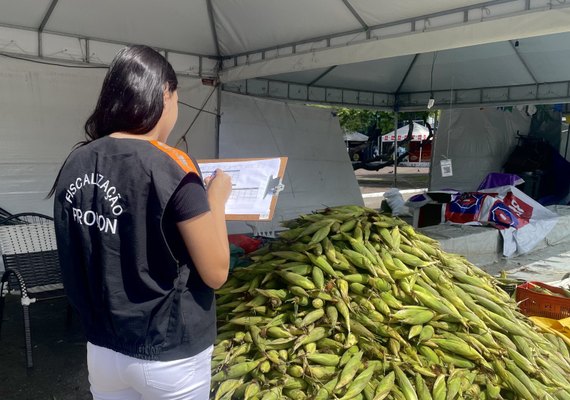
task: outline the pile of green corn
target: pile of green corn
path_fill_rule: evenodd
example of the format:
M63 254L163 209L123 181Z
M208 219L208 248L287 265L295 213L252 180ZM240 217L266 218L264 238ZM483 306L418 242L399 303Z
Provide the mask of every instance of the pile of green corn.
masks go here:
M518 312L515 304L493 278L461 257L443 252L435 241L418 233L402 221L363 207L343 206L323 210L285 223L289 230L282 232L277 240L252 255L253 265L235 271L225 286L218 291L219 334L213 354L212 399L394 399L398 400L509 399L570 399L570 358L566 344L555 335L540 332L530 321Z

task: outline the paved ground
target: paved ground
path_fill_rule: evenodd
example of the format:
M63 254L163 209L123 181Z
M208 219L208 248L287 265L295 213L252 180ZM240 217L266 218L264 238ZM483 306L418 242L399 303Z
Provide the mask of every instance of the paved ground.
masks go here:
M384 168L378 171L368 171L360 169L355 172L363 197L366 206L378 209L383 198L382 194L389 189L395 187L400 190L405 200L413 195L423 191L428 187L429 179L429 168L403 167L396 168L396 176L394 179L394 167L388 168Z
M498 274L502 271L508 271L509 277L520 279L527 281L534 281L538 280L547 283L561 280L570 274L570 242L566 241L561 243L534 251L528 254L509 259L502 258L498 262L483 267L484 270L491 274Z
M34 304L30 307L34 364L34 368L28 371L26 367L23 322L19 299L14 296L8 296L7 299L0 343L0 400L83 400L92 399L89 393L85 357L85 341L77 318L72 319L70 326L66 327L65 319L66 313L66 303L64 299L53 300Z
M396 180L394 177L394 168L389 167L376 171L368 171L360 169L355 172L362 194L378 192L383 192L388 189L395 187L403 190L427 188L429 177L429 168L402 167L398 167L396 171Z

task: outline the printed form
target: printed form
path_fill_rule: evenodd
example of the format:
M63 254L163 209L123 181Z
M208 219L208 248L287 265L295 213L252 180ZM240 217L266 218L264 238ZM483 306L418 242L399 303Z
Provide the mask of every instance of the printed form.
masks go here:
M232 191L225 208L226 219L253 219L266 220L271 219L275 205L274 198L283 187L281 183L287 158L267 158L261 159L215 160L199 160L198 163L204 179L213 174L219 168L232 177Z

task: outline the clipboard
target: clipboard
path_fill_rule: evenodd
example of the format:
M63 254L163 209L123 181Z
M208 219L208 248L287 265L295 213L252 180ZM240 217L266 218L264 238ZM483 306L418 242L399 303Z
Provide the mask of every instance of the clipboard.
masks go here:
M212 174L215 169L219 168L232 176L232 193L226 204L226 211L225 220L230 221L269 221L273 218L279 193L284 189L283 180L288 157L268 157L264 158L238 158L197 160L204 178Z

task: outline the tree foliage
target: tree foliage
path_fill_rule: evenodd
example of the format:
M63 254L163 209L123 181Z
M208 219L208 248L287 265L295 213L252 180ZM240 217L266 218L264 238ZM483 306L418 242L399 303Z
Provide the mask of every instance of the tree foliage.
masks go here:
M344 131L349 132L359 132L363 133L367 132L369 128L377 126L378 120L378 112L371 110L363 109L337 108L337 114L340 124Z
M365 109L337 108L336 111L342 129L346 132L355 132L367 133L374 129L380 129L383 134L390 132L394 130L394 112L377 111ZM431 112L404 113L398 113L398 117L399 121L422 120L429 117Z

